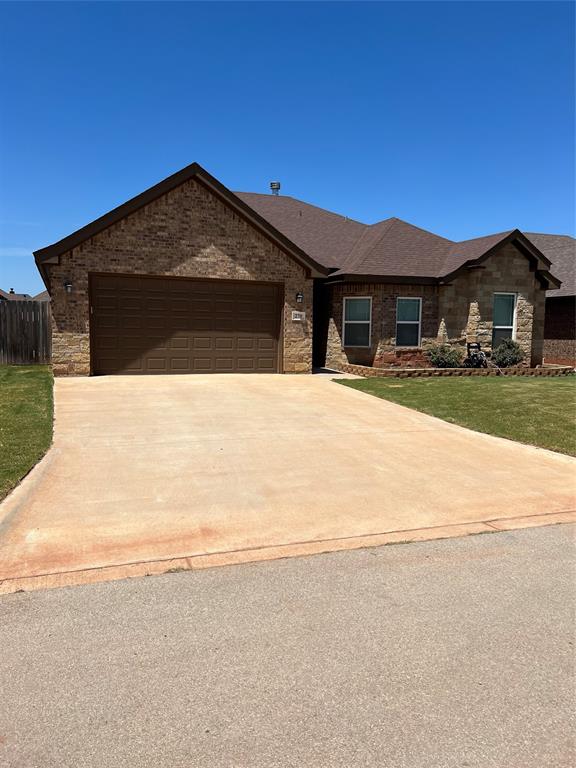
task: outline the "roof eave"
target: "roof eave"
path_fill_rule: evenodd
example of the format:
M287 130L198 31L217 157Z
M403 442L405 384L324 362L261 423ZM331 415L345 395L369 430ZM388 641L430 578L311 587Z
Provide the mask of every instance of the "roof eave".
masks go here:
M432 276L393 275L383 275L364 273L365 274L345 273L337 273L329 276L324 282L329 285L344 282L384 283L401 284L438 284L439 278Z
M538 270L537 275L540 279L546 281L547 285L542 286L548 290L552 290L560 288L563 282L554 276L548 271L542 270Z
M479 266L493 254L497 250L507 243L515 243L520 249L534 264L537 275L546 272L548 275L548 269L551 265L551 261L519 230L515 229L492 246L477 258L468 260L461 265L456 269L448 273L440 275L440 279L444 282L450 281L465 271ZM540 262L544 265L544 269L539 269ZM553 280L557 279L549 275Z

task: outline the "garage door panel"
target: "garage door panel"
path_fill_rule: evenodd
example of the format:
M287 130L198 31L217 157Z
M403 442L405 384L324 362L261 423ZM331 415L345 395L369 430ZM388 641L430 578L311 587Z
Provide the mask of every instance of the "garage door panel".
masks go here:
M170 349L182 351L184 350L187 351L190 349L191 339L186 336L181 336L177 337L172 337L169 342Z
M174 372L188 372L190 368L190 361L188 357L178 357L174 358L171 358L169 362L170 366L170 370Z
M129 313L136 311L141 312L143 303L142 299L138 297L130 296L120 296L118 300L118 306L124 311Z
M100 324L102 328L108 328L112 330L112 332L116 332L118 328L118 317L110 315L105 315L101 317Z
M113 275L91 276L91 344L94 373L146 373L273 372L277 371L281 314L281 289L278 285L255 283L248 281L204 281L173 278L159 278Z
M231 337L223 337L215 339L215 349L220 351L223 350L230 350L228 351L234 350L235 346L235 339Z
M212 350L214 345L213 342L214 341L211 337L193 336L192 339L192 348L195 350L207 352L208 350Z
M187 299L175 298L177 299L173 299L172 306L172 313L178 315L183 314L188 315L192 310L192 302Z
M127 314L122 317L109 315L100 319L103 326L134 333L140 333L145 324L145 319L140 315Z
M230 296L230 298L216 298L216 299L213 305L213 311L217 314L221 314L225 315L233 314L235 309L235 303Z
M221 357L217 356L214 358L215 362L215 370L219 372L233 372L236 370L233 357Z
M150 340L150 343L146 346L153 351L154 355L160 352L165 352L169 350L169 345L170 339L163 337L157 337Z
M118 349L120 345L120 341L117 335L111 335L109 336L101 336L97 341L97 345L98 349L105 350L114 350Z
M213 362L212 358L206 357L194 357L192 363L193 361L193 372L200 372L209 373L213 371Z
M119 304L118 297L114 296L99 296L95 304L95 309L102 311L107 311L107 310L116 312Z
M163 357L149 357L147 360L147 369L150 371L163 372L167 372L167 359Z

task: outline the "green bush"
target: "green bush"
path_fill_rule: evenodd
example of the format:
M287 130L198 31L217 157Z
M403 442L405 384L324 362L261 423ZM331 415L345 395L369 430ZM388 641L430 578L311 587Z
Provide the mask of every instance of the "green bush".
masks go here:
M437 368L457 368L462 366L462 350L457 347L453 347L448 344L441 344L439 345L434 345L427 350L427 354L432 365Z
M499 368L508 367L516 365L523 361L524 357L524 353L519 344L515 341L511 339L504 339L492 352L491 359Z

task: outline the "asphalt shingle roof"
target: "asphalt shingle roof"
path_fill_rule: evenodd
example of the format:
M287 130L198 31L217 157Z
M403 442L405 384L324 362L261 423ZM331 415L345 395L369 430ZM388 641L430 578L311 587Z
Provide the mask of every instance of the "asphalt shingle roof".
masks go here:
M28 294L24 294L8 292L0 289L0 298L9 301L32 300L32 296Z
M396 218L391 218L369 225L287 196L252 193L232 193L195 162L57 242L34 252L36 262L45 280L44 262L58 257L166 193L193 178L213 192L318 277L344 275L353 277L406 278L417 282L422 279L433 281L450 276L457 270L487 255L492 247L508 238L538 259L537 274L545 280L550 280L549 261L553 261L559 278L564 277L568 285L550 292L559 295L570 295L574 290L573 238L551 235L534 235L532 245L524 234L516 230L460 242L455 242Z
M397 218L391 218L366 227L365 231L356 244L350 256L341 267L340 272L348 274L361 274L383 276L417 276L435 277L440 273L447 251L452 244L449 240L417 227Z
M537 233L525 233L532 243L552 262L551 271L553 275L562 281L561 288L546 292L548 297L576 296L576 239L566 235L557 235Z
M449 275L466 263L477 259L515 231L511 230L463 241L456 242L422 229L395 217L368 225L288 196L237 192L237 196L317 261L327 267L334 269L333 275L352 275L439 278ZM557 290L549 291L549 295L569 295L574 292L574 238L563 236L526 234L528 238L552 263L551 273L568 284Z
M316 261L327 267L335 267L343 263L350 253L354 245L366 229L366 225L351 219L290 197L243 192L235 194Z

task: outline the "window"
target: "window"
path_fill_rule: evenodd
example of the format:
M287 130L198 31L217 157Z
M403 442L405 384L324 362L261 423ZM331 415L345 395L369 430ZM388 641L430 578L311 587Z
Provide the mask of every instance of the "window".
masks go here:
M343 311L343 325L344 347L370 347L371 339L371 317L372 301L371 297L345 297Z
M515 316L516 294L510 293L495 293L493 304L493 322L492 345L493 349L497 347L503 339L513 339L515 335Z
M418 347L420 344L421 332L421 298L397 298L396 325L396 347Z

